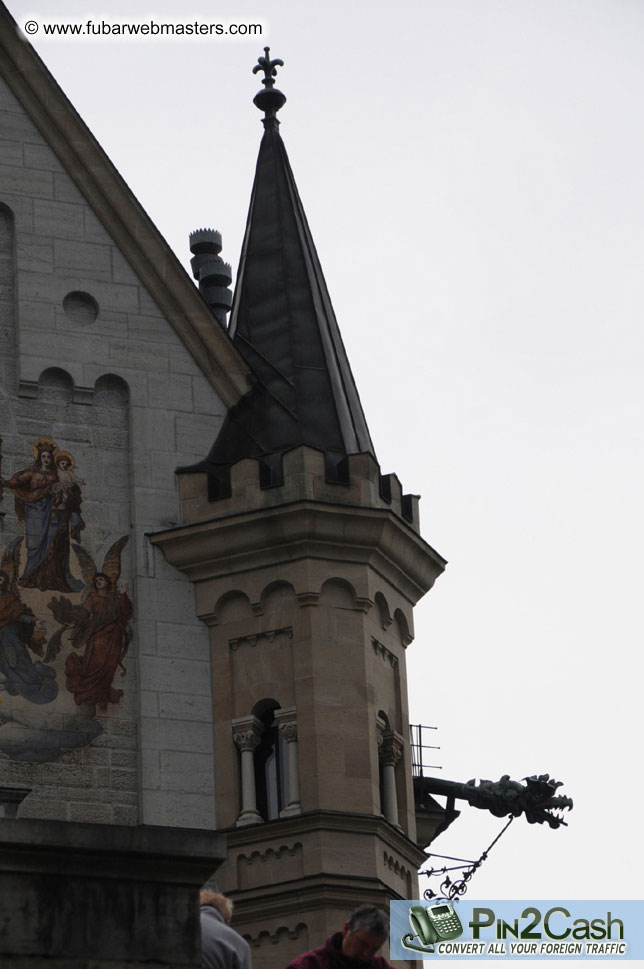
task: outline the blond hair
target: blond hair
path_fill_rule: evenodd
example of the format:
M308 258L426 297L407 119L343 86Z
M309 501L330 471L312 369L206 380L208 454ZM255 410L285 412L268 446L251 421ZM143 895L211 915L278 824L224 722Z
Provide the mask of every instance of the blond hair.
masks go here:
M209 890L200 890L200 905L213 907L219 912L227 923L231 921L233 910L233 902L221 893L216 893Z

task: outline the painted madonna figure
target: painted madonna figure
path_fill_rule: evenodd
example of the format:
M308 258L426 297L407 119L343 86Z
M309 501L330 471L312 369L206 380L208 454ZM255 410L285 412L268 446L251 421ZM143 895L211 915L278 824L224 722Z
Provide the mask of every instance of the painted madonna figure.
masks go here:
M74 515L73 525L79 535L80 488L77 483L61 488L56 460L59 450L55 440L43 437L35 442L33 451L35 460L32 465L16 473L3 484L14 493L15 509L18 519L25 522L25 542L27 550L27 562L18 583L23 587L72 593L81 591L85 585L70 572L70 521Z

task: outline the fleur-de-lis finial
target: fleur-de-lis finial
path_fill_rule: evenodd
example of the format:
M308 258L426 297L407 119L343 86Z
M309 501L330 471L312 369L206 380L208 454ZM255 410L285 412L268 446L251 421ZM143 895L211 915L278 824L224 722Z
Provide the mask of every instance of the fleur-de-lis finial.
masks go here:
M270 59L270 47L264 47L264 56L260 56L257 63L252 69L254 74L263 71L265 75L262 82L264 86L263 90L258 92L253 100L257 107L265 112L264 123L266 127L268 122L272 122L277 126L276 114L286 101L285 95L274 86L278 66L284 66L284 61L278 58Z
M264 47L264 56L260 56L257 63L252 69L254 74L258 73L260 70L264 70L265 77L262 82L266 89L273 89L275 81L272 79L277 76L277 72L276 67L285 65L282 59L276 58L272 60L269 57L270 47Z

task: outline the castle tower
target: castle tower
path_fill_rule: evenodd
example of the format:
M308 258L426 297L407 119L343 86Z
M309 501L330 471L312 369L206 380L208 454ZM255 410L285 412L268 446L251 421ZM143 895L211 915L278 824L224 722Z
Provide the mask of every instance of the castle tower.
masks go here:
M413 637L412 608L443 570L445 562L419 535L418 498L404 493L395 475L382 476L299 195L280 134L276 114L286 99L273 85L278 64L266 51L255 70L264 70L264 87L254 102L266 115L228 333L254 373L253 387L230 411L206 460L181 472L182 526L157 533L152 540L195 584L198 616L209 626L211 646L217 826L228 838L228 860L217 874L220 887L236 899L236 927L249 938L257 966L280 969L296 954L319 943L341 925L350 909L365 901L386 905L390 897L417 897L416 871L425 855L417 846L410 758L405 651Z

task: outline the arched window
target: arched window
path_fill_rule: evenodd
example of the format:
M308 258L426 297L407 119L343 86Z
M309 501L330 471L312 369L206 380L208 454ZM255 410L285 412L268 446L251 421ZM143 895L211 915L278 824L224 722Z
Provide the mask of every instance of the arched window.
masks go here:
M273 820L279 817L282 810L288 803L288 758L285 739L274 713L280 707L276 701L263 701L254 708L254 714L260 721L263 727L259 743L255 751L254 760L257 809L264 820Z
M276 700L265 699L256 704L250 716L239 718L232 721L233 740L240 752L241 788L241 811L236 823L237 827L301 813L296 712L294 708L282 709Z

